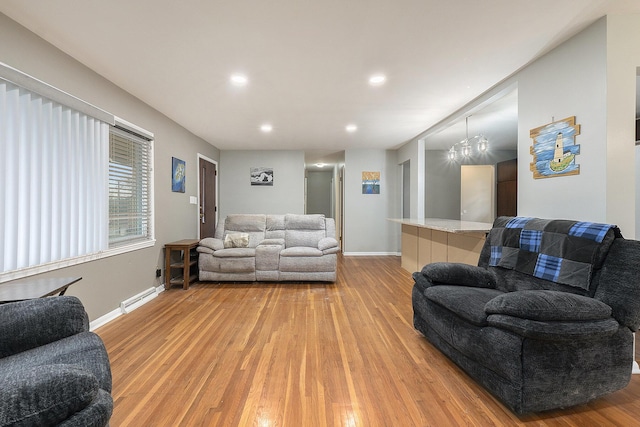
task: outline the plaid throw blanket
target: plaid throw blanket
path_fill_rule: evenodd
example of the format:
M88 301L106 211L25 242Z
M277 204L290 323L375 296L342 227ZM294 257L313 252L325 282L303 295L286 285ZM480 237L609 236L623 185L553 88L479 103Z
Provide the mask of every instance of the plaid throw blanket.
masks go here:
M526 217L498 217L488 237L491 251L489 265L514 270L543 279L584 289L589 288L594 266L598 265L605 257L614 237L620 237L620 233L616 225L564 220L549 220Z

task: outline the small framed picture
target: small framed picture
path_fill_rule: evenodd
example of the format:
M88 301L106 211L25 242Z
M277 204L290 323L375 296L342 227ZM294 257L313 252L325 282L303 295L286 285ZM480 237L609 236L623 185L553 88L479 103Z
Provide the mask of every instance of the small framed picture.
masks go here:
M267 167L250 167L250 182L253 187L255 185L260 186L273 186L273 178L274 180L273 168Z
M184 193L185 191L185 174L186 168L185 161L172 157L172 191Z

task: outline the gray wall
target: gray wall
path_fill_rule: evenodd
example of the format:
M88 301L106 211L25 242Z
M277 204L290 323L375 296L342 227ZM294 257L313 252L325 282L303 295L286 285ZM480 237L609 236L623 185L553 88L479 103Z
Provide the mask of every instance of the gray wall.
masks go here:
M640 58L640 15L609 15L524 69L518 76L519 104L519 183L518 198L519 214L547 217L560 217L618 224L625 236L632 238L636 235L635 212L635 154L634 150L635 80ZM581 135L576 137L576 143L580 145L580 154L575 158L580 167L580 175L534 180L529 169L531 140L529 130L551 122L552 116L557 120L576 115L576 122L581 125Z
M241 213L284 214L289 213L300 214L304 213L304 152L291 150L273 151L258 151L224 150L220 153L219 180L220 187L219 208L219 220L223 220L228 214ZM272 167L274 174L273 186L250 186L250 167Z
M332 203L334 171L307 171L307 180L306 213L311 214L323 214L327 217L334 218L334 214L332 210L333 203Z
M463 162L450 161L447 157L448 151L438 150L427 150L425 162L425 217L431 218L460 219L461 171L461 164L478 165L495 165L499 162L516 158L517 150L490 150L484 156L467 159Z
M518 181L518 214L551 218L566 218L605 222L607 197L606 188L606 167L607 147L606 140L607 114L606 107L606 19L601 19L595 24L538 60L522 71L518 77L519 144ZM580 175L534 180L529 167L532 158L529 149L533 142L529 135L531 129L571 116L576 116L577 123L581 125L581 134L576 137L576 144L580 144L580 154L576 156L576 163L580 165Z
M345 232L343 249L346 255L375 254L396 254L398 250L399 226L386 219L399 217L400 213L398 200L399 174L396 151L367 149L345 150ZM377 171L381 172L380 185L380 194L362 194L362 171Z
M4 15L0 14L0 61L20 70L154 133L155 137L154 155L155 191L154 197L156 243L153 247L53 271L45 275L53 277L82 276L83 280L69 288L68 294L78 296L85 305L91 320L110 312L118 307L120 302L152 286L159 286L162 282L155 278L155 270L163 266L163 243L186 238L197 238L197 206L189 204L189 196L197 196L197 152L215 160L219 160L219 152L215 147L192 134L163 115L87 68ZM186 160L186 193L171 193L171 156Z

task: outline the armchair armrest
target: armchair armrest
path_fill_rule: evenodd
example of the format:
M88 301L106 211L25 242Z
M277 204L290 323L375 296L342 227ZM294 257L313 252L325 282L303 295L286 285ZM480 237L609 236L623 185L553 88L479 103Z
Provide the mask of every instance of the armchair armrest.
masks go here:
M509 330L522 336L536 339L560 341L583 339L592 339L611 335L618 330L620 324L611 317L612 309L601 301L589 297L557 291L541 290L525 290L505 293L494 298L485 304L485 311L488 315L487 320L489 325Z
M426 287L440 284L487 288L495 288L496 284L496 278L493 272L481 267L459 263L437 262L428 264L418 273L414 273L414 278L419 278L416 282L420 281L424 288ZM421 280L420 275L427 281Z
M318 240L318 249L322 251L324 254L328 254L335 253L339 252L339 247L338 243L336 239L331 237L326 237Z
M559 291L541 290L525 290L505 293L494 298L485 304L485 313L490 314L500 314L538 321L578 321L601 320L611 318L612 308L600 301L589 297Z
M199 245L206 248L212 249L213 251L220 250L224 249L224 244L223 240L209 237L210 238L205 238L200 241Z
M89 330L88 316L78 297L68 296L55 297L30 300L0 305L0 358L41 346Z
M0 379L0 425L58 425L67 419L70 414L74 414L89 406L96 397L99 390L98 381L91 373L69 365L45 365L34 367L27 367L18 371L4 373Z
M274 246L272 245L280 246L284 246L285 244L285 240L281 238L270 238L272 239L268 239L262 240L259 244L259 246Z

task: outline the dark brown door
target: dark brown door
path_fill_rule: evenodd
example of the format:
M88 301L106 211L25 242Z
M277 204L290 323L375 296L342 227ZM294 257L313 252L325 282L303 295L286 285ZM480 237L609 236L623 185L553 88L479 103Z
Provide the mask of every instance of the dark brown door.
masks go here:
M517 216L517 159L497 163L497 216Z
M213 237L215 233L217 204L216 203L216 178L217 176L216 165L200 157L199 162L200 196L199 200L200 222L200 238Z

